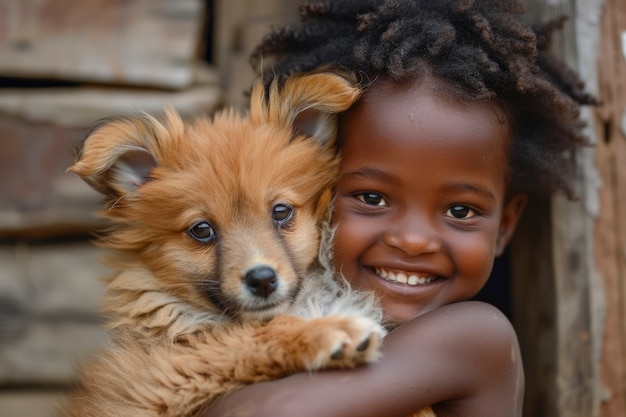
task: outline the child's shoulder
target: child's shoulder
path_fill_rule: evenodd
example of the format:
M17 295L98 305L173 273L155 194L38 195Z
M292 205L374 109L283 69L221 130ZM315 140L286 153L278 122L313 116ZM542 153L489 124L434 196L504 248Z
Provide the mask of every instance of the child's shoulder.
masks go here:
M473 355L474 360L484 357L485 360L492 362L498 358L497 353L503 353L505 360L510 360L511 349L518 349L518 340L513 326L507 317L496 307L487 303L478 301L463 301L441 307L415 319L411 325L415 326L421 334L426 334L433 338L438 339L438 345L447 346L460 356Z
M499 309L492 305L481 301L462 301L443 306L436 309L414 319L410 322L402 326L428 327L438 335L440 329L443 334L452 332L452 335L460 336L472 332L476 332L480 334L487 331L487 334L496 333L501 333L505 336L516 337L513 327L510 321Z
M406 399L416 405L432 404L437 415L446 416L521 416L524 376L517 337L510 321L499 309L486 303L477 301L463 301L441 307L419 316L400 326L387 336L383 344L383 356L377 377L399 383L389 384L396 394L400 395L402 386L429 386L428 392L421 399L415 392L407 393Z
M443 306L415 318L393 330L385 339L385 344L397 347L399 354L408 354L402 347L411 346L421 352L418 362L445 363L439 369L442 373L443 379L455 376L462 369L473 374L476 379L495 377L503 368L518 369L519 347L515 331L510 321L500 310L489 304L478 301L464 301Z
M442 397L439 407L446 407L447 412L441 415L457 415L459 410L466 406L475 411L466 415L505 415L520 415L523 395L523 370L517 337L511 322L498 308L483 302L473 301L464 301L441 307L408 322L386 337L396 338L392 344L401 353L401 347L409 345L421 354L414 360L418 367L423 367L429 364L437 364L428 377L432 389L440 393L454 393L448 398ZM483 409L486 400L490 405L487 409ZM403 351L405 359L408 351ZM455 408L461 403L460 409ZM438 403L435 397L433 402Z
M508 329L512 330L512 326L509 320L501 310L494 306L485 302L479 301L463 301L446 305L439 308L430 313L437 317L448 319L455 319L464 322L474 323L477 325L485 325L489 324L496 325L500 325ZM453 320L452 325L456 322Z

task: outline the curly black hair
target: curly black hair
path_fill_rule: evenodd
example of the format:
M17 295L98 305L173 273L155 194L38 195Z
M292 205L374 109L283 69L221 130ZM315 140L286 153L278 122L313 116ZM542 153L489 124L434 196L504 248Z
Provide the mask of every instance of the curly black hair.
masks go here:
M361 74L362 87L381 75L400 81L430 73L448 82L450 91L463 100L497 100L504 105L509 115L513 134L509 154L509 191L547 196L560 189L570 197L574 196L572 182L576 150L587 143L579 118L580 106L597 102L593 97L585 93L583 84L574 72L546 53L553 32L561 27L566 19L558 19L540 27L532 27L521 20L524 9L523 2L514 0L311 0L300 3L301 24L274 29L266 35L251 56L251 63L256 70L262 72L268 83L272 79L284 80L288 75L329 66Z

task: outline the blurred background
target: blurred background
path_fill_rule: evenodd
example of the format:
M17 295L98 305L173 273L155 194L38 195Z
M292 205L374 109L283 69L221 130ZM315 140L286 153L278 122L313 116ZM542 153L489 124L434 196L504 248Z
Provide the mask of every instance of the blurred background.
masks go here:
M93 213L100 207L100 197L75 176L64 173L73 160L73 150L96 119L138 111L158 112L166 105L172 105L186 118L208 114L223 106L246 107L245 94L254 77L247 60L252 49L271 26L297 19L297 0L0 0L0 417L49 417L71 384L76 363L96 351L104 339L98 301L103 289L98 279L108 271L98 263L102 253L91 245L92 233L101 225ZM581 74L589 90L602 100L600 107L583 110L588 135L595 144L580 155L576 182L581 200L572 203L561 197L531 201L514 242L496 267L487 289L481 297L499 306L512 320L520 338L526 370L525 416L539 417L623 417L626 413L626 6L624 0L526 0L529 21L544 21L564 14L571 16L552 49Z

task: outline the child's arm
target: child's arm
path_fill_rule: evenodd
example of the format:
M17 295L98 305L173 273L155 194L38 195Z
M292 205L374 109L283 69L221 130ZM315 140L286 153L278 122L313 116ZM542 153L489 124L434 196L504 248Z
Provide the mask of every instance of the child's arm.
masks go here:
M352 370L326 371L315 374L298 374L280 380L256 384L235 392L207 409L205 417L265 416L366 417L392 416L404 417L431 403L438 416L521 417L523 394L523 373L516 335L507 319L496 308L480 302L462 302L443 307L406 323L386 337L383 346L383 359L377 364Z

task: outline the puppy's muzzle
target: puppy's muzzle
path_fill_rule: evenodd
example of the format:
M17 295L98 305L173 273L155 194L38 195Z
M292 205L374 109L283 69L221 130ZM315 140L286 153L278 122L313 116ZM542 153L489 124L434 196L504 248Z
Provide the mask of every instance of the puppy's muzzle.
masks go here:
M278 286L278 277L276 272L273 268L266 266L259 266L251 269L245 274L244 279L245 284L252 294L261 297L266 298L275 291Z

